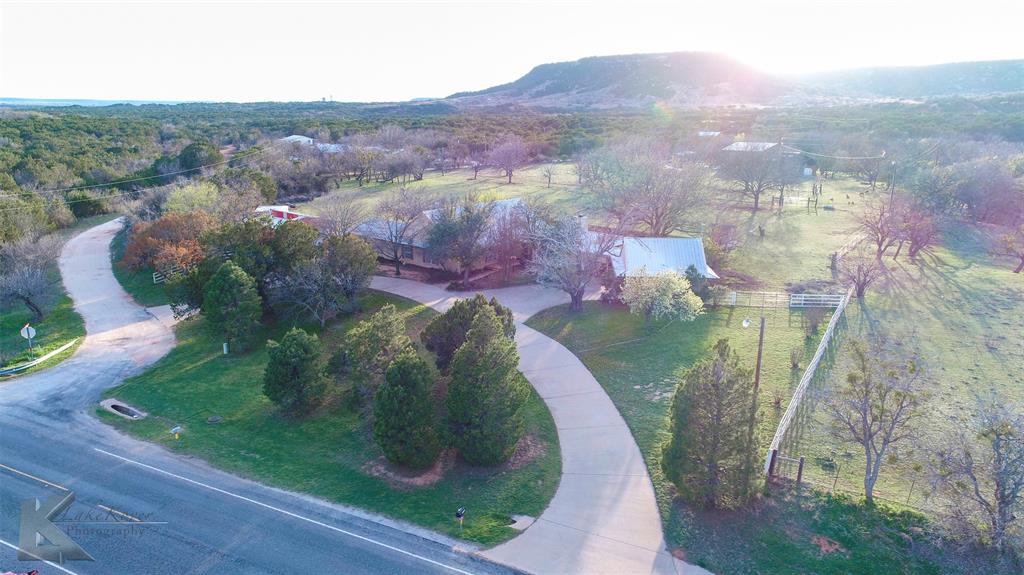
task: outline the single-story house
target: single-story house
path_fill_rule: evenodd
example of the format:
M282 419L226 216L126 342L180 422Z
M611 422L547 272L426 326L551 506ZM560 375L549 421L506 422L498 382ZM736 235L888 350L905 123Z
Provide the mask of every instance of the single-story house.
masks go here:
M773 151L781 150L781 148L775 148L781 144L774 142L757 142L737 141L723 148L723 151L732 152L764 152L775 149Z
M441 207L424 211L407 225L408 227L404 234L401 257L404 262L427 268L440 269L456 272L461 271L457 262L443 261L431 252L428 242L429 233L433 223L442 215ZM357 226L353 232L375 246L381 254L390 253L390 239L397 223L379 219L371 219ZM518 207L522 203L518 197L489 202L492 206L491 218L496 218ZM496 254L488 254L484 259L473 266L474 269L497 261ZM486 237L485 242L490 240Z
M315 219L316 217L293 211L290 205L262 205L255 208L255 213L268 216L272 226L275 227L286 221Z
M279 142L309 146L314 144L314 140L309 137L301 135L292 135L285 137L278 140Z
M288 144L295 144L303 146L315 146L321 152L328 154L335 154L342 153L347 150L348 146L344 144L317 142L312 138L301 135L292 135L279 139L276 141Z
M684 276L689 267L693 266L700 274L709 279L720 278L707 263L702 239L698 237L624 237L619 245L612 250L611 262L615 275L619 277L626 277L638 275L643 271L650 275L655 275L668 269Z

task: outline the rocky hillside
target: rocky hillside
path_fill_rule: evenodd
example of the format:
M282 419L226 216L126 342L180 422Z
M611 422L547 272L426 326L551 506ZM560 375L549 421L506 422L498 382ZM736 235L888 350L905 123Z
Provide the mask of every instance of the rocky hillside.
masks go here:
M446 99L459 107L480 107L518 105L546 108L569 109L634 108L661 102L673 107L686 107L728 105L761 105L773 103L794 88L786 82L757 71L725 56L708 53L685 52L681 53L591 57L576 61L539 65L521 78L513 82L479 91L454 94Z
M774 106L792 104L835 104L882 99L924 99L932 97L959 95L973 96L1024 91L1024 60L962 63L917 67L859 69L783 78L763 73L723 55L699 52L663 53L583 58L577 61L540 65L513 82L474 92L457 93L444 100L460 108L521 106L552 109L596 109L643 108L657 103L673 107L734 106Z

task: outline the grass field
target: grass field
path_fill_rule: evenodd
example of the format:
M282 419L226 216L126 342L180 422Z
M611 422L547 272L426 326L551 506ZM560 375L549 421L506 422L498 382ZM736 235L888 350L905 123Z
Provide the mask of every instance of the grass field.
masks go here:
M918 465L956 423L971 415L975 395L995 388L1016 405L1024 404L1024 343L1024 285L1007 263L992 260L981 236L968 224L949 225L941 244L914 264L905 257L886 261L887 275L862 301L852 301L841 324L836 355L809 393L812 408L842 376L842 356L851 339L871 329L882 329L901 342L914 342L929 365L931 401L920 426L920 439L899 449L884 467L878 487L880 496L893 502L872 511L860 504L863 458L858 451L829 436L829 424L822 411L812 409L794 453L809 458L805 478L826 492L837 478L837 489L851 495L834 498L821 491L770 494L748 509L732 512L700 512L676 502L658 464L670 395L679 374L719 337L728 336L744 360L752 364L757 330L738 328L738 321L747 314L756 320L757 308L718 309L690 324L672 324L653 334L644 334L640 321L619 308L589 302L584 313L573 316L560 309L548 310L528 322L577 354L608 392L630 426L646 459L663 515L667 542L682 549L689 560L721 573L985 573L984 558L968 558L938 546L930 535L929 520L904 505L930 510L924 477ZM767 229L764 240L751 233L734 254L729 267L758 281L764 289L777 290L812 281L831 282L827 256L847 242L854 229L857 211L864 202L859 183L836 182L851 193L837 192L837 211L809 211L790 205L780 214L763 212L749 221L752 231L762 221ZM761 402L763 440L767 442L782 411L773 406L772 393L786 393L779 408L783 409L800 374L788 370L788 349L802 346L805 364L818 340L804 340L797 313L772 309L768 315Z
M46 303L44 320L36 322L33 315L21 302L0 303L0 367L16 365L32 360L58 348L78 337L75 345L42 363L11 377L37 372L57 364L71 356L80 344L85 335L84 321L74 309L73 302L66 294L57 264L49 270L50 292L43 298ZM73 226L56 232L62 241L66 241L85 230L113 219L117 214L105 214L80 220ZM26 340L20 336L20 330L27 322L36 328L37 335L33 342L33 351L29 352Z
M555 171L550 188L542 172L544 165L532 165L514 173L513 184L508 184L506 178L492 169L482 170L474 180L472 170L466 169L455 170L442 175L435 171L427 171L421 181L409 181L404 184L398 181L387 183L370 182L360 187L354 180L345 181L329 195L342 194L370 208L386 196L388 191L404 186L411 189L421 190L435 197L457 199L471 193L487 199L495 199L535 197L566 209L579 209L586 206L589 200L584 189L578 185L571 163L550 164ZM316 214L318 203L323 200L319 198L296 208Z
M152 280L153 268L143 268L136 270L123 269L118 264L124 254L127 238L127 231L123 229L115 235L111 243L111 260L114 275L123 288L132 296L136 303L145 307L152 307L166 305L168 301L163 284L154 284Z
M555 492L560 476L559 448L553 421L543 402L535 394L529 399L526 415L528 434L533 437L537 455L520 466L491 469L471 468L457 461L436 484L420 487L396 486L366 471L381 458L364 411L339 401L304 420L284 419L262 393L262 378L267 358L264 344L244 355L222 356L219 340L207 333L201 317L178 325L178 346L153 368L106 393L148 411L152 416L140 422L129 422L105 412L98 412L105 420L134 435L204 459L224 469L279 487L308 493L333 501L352 505L483 544L493 544L511 537L516 532L508 527L510 514L539 515ZM359 299L363 310L369 313L390 302L405 314L412 340L436 312L405 299L370 291ZM363 315L359 313L329 325L322 334L326 349L332 349L348 329ZM281 321L262 330L259 340L279 338L292 323ZM468 509L464 530L460 530L451 515L462 505ZM177 442L167 430L179 424L186 430ZM225 418L218 424L205 423L210 414Z
M905 345L919 348L928 376L930 398L919 426L923 432L918 439L897 449L895 460L883 467L878 487L882 496L899 501L928 508L926 481L914 464L927 459L927 453L941 444L944 435L961 425L974 412L976 397L996 390L1011 404L1024 405L1024 326L1024 280L1005 263L988 256L981 236L970 226L958 223L947 228L942 244L915 264L904 258L885 261L888 273L864 299L848 307L844 342L872 331L886 332ZM828 421L819 410L808 425L798 450L815 463L809 467L811 480L830 483L835 479L834 463L839 465L838 486L855 492L861 491L862 456L857 450L837 443L828 433ZM840 366L817 389L825 393L843 374Z

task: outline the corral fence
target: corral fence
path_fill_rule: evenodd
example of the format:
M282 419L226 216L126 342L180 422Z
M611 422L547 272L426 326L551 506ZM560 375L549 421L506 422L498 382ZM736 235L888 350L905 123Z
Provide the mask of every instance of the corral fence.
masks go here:
M187 273L189 269L180 265L176 265L160 271L154 271L152 275L154 285L166 282L168 280L183 274Z
M158 284L163 283L176 277L188 273L192 268L179 265L174 265L152 273L153 284ZM228 259L233 255L233 251L224 250L214 251L213 255L217 256L223 259Z
M782 292L745 292L729 291L713 299L713 305L732 307L788 308L808 308L813 307L836 308L841 305L845 296L841 294L808 294L804 293L794 294Z
M768 479L779 477L802 479L804 458L783 453L783 448L801 409L802 400L826 353L833 344L838 323L853 293L852 287L845 295L840 296L839 302L812 358L803 374L779 423L765 459L764 471ZM795 463L797 469L793 469Z

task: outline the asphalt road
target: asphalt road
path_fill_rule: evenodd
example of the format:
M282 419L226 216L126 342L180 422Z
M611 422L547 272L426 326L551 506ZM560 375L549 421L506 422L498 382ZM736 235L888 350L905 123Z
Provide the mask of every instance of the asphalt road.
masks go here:
M304 496L274 489L212 469L200 461L179 456L156 446L125 437L92 416L100 393L162 356L174 343L169 329L133 303L112 278L106 249L117 223L95 227L67 243L60 263L66 286L87 323L88 338L73 358L46 371L0 384L0 572L38 570L42 573L109 574L290 573L396 574L401 573L510 573L507 569L475 556L472 548L433 534ZM95 561L69 561L60 566L16 559L21 501L67 492L74 491L75 502L57 525L92 556Z

